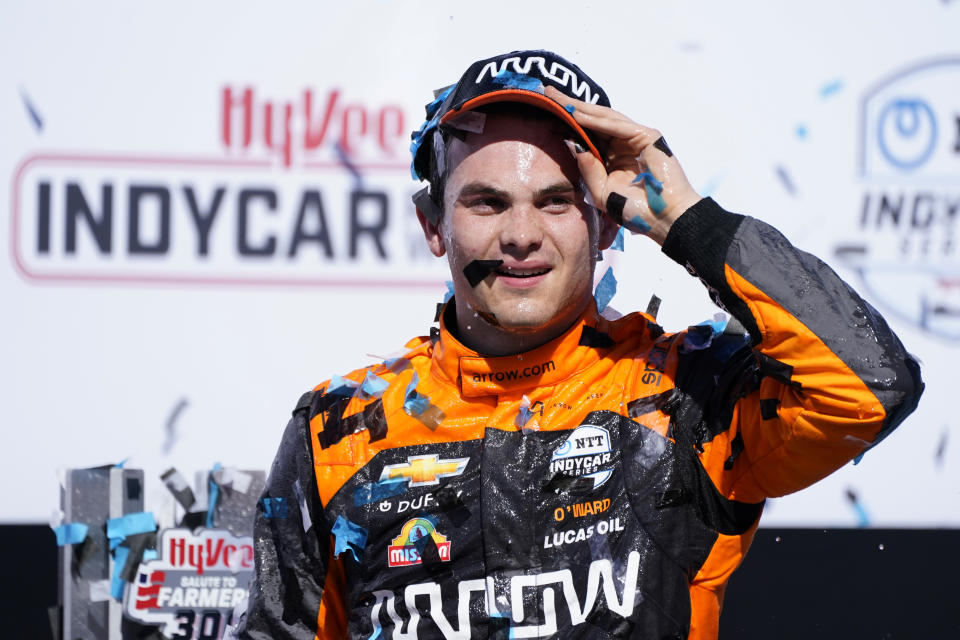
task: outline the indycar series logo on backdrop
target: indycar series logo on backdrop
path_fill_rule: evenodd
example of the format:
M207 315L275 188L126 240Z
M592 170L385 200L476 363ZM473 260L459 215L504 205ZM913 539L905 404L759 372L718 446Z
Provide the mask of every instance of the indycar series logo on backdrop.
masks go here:
M394 104L367 104L336 88L323 92L310 89L283 101L265 96L254 87L230 85L210 94L220 127L209 133L220 153L207 156L177 156L140 151L118 154L98 152L27 155L14 172L11 188L11 247L16 269L29 280L134 282L383 286L389 284L435 286L444 280L444 264L431 258L423 240L410 197L419 186L410 179L408 150L409 126L402 107Z
M960 340L960 247L956 231L960 213L960 127L960 57L923 62L901 70L878 82L862 96L860 110L861 141L858 167L862 190L856 237L835 248L838 257L859 275L866 296L877 303L885 314L909 321L926 332L951 340Z

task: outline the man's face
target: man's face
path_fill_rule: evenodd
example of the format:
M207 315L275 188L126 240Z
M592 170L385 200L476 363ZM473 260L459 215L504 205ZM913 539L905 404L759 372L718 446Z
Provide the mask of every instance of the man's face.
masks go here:
M491 327L480 318L494 316L500 338L517 336L519 348L529 348L557 336L572 324L587 307L592 296L593 270L599 243L608 246L616 230L582 202L577 164L563 141L561 125L551 120L532 120L506 115L488 115L482 134L468 134L464 141L453 138L448 149L443 218L439 230L432 234L427 229L427 239L435 255L447 254L455 288L459 331L466 343L482 344ZM475 260L503 260L503 265L472 288L462 270ZM510 344L492 348L510 350Z

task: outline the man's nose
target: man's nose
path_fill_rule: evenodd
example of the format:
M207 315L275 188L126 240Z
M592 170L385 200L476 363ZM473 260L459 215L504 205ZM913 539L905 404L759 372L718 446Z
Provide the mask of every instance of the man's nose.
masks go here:
M502 250L508 253L524 255L539 248L543 239L543 232L541 214L532 204L519 203L501 213L500 240Z

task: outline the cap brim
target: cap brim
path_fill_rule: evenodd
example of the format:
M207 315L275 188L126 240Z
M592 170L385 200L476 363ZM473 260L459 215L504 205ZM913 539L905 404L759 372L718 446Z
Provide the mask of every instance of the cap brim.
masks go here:
M558 103L544 95L533 91L518 89L505 89L487 93L467 101L457 109L452 109L441 117L440 122L444 123L454 118L461 113L472 110L484 105L500 102L521 102L548 111L566 123L579 135L593 155L600 161L605 162L599 151L585 131L565 108Z

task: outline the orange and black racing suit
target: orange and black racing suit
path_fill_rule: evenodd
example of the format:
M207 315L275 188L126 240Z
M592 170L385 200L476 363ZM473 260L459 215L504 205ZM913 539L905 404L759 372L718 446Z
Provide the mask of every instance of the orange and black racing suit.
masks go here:
M449 329L454 319L449 303L433 336L412 340L403 359L362 369L304 395L285 432L255 521L256 576L240 638L456 638L517 637L716 638L725 584L749 547L766 497L786 495L819 480L882 439L913 410L923 389L918 366L878 313L819 260L794 248L774 229L758 220L726 212L706 198L675 221L662 250L702 279L716 300L746 328L746 333L720 333L706 326L668 335L647 315L635 313L610 322L591 309L561 337L528 353L486 358L461 345Z

